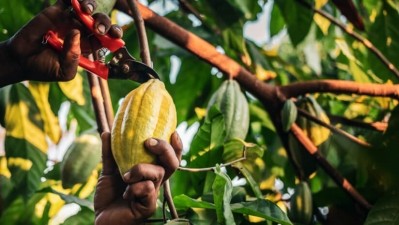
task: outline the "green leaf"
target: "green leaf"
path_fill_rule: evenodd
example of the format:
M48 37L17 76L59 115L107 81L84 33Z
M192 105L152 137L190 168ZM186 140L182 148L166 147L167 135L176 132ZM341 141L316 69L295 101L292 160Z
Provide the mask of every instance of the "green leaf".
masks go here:
M1 1L0 4L0 41L6 40L16 33L19 28L20 28L33 17L36 13L32 13L28 8L24 7L24 1Z
M285 24L285 22L280 10L277 4L273 4L273 7L271 12L270 23L269 28L270 26L270 35L273 36L277 34L284 28Z
M69 195L59 192L55 190L50 187L49 187L39 190L39 192L49 193L53 193L59 195L67 204L71 203L75 203L82 207L82 208L86 208L92 211L94 211L94 206L92 201L84 199L82 199L78 197L73 195Z
M89 209L85 208L81 208L81 210L76 214L66 219L62 225L90 225L94 224L94 220L95 216L93 211Z
M235 203L231 205L231 208L234 213L239 213L247 215L251 215L269 220L284 225L290 225L292 224L288 217L287 216L277 205L270 201L263 199L257 199L257 200L250 202Z
M221 168L217 165L214 171L216 175L212 186L213 192L214 203L216 208L217 218L219 224L235 224L233 215L230 207L230 203L232 196L232 185L230 177L225 173L221 172Z
M44 125L44 130L46 134L54 143L58 143L61 137L61 128L59 124L58 118L53 112L49 103L50 83L41 82L37 82L31 81L29 84L29 89L35 99L37 105L39 109L41 117L43 121Z
M196 157L199 153L203 154L205 152L222 145L224 140L225 133L224 126L224 120L223 115L217 108L213 106L209 110L204 122L199 129L199 130L195 136L190 147L190 153L191 157Z
M173 199L174 202L176 207L179 209L195 208L214 209L215 209L215 205L212 203L207 202L191 198L186 195L182 194L182 195L175 196Z
M175 84L168 85L167 88L173 98L176 108L177 115L178 119L178 123L184 121L189 120L195 115L194 108L198 107L198 103L203 102L210 97L212 90L208 88L212 87L212 80L217 78L214 76L210 76L211 67L204 63L199 62L198 59L186 57L182 57L184 58L180 58L181 62L181 66L177 75L176 82ZM197 76L195 71L201 71L204 73L208 73L207 75L203 74L204 75Z
M380 199L375 203L373 207L368 214L365 222L364 225L394 225L399 224L399 195L390 193L386 195Z
M399 21L399 14L397 8L394 4L389 1L383 1L384 3L382 8L371 27L368 33L369 35L369 40L373 43L375 47L381 51L383 55L389 59L396 67L399 67L399 59L397 56L399 49L399 42L397 41L399 38L399 28L397 25L397 21ZM369 52L369 62L372 69L376 75L385 81L389 79L393 79L398 80L398 78L394 77L392 73L388 70L386 66L382 64L380 60L373 54Z
M6 114L5 118L6 132L5 147L8 167L11 173L11 179L16 187L24 197L28 197L36 190L40 183L40 179L46 167L46 161L47 145L43 122L41 118L39 110L32 96L27 88L23 84L12 85L10 92L8 104L6 108Z
M308 33L310 29L313 19L313 15L312 11L304 7L299 3L295 0L276 0L275 2L279 8L283 16L286 23L287 28L290 39L293 45L296 46L304 40Z
M190 221L186 219L184 219L178 218L180 219L176 219L168 221L165 225L190 225Z

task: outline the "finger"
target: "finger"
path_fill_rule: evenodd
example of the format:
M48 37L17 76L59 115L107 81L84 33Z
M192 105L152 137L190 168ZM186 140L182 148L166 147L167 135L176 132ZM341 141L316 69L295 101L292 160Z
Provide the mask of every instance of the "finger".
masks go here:
M137 217L145 218L151 216L155 212L157 199L158 195L158 189L155 188L153 182L149 181L144 181L127 186L123 195L123 199L131 201L131 206L132 210Z
M111 147L111 135L109 132L105 132L101 134L102 144L102 161L103 165L102 172L103 175L113 175L118 170L117 167L116 163L112 154Z
M160 166L155 165L151 164L137 164L128 172L124 174L123 178L126 183L131 184L136 183L140 181L149 180L153 181L156 188L158 188L160 185L163 179L165 173L164 169Z
M61 69L58 75L59 80L63 81L67 81L73 79L75 76L77 72L77 68L79 63L79 58L81 54L80 41L80 33L78 30L74 29L65 36L64 45L60 60Z
M95 10L97 7L96 1L94 0L84 0L79 4L81 4L81 8L83 12L91 15Z
M101 13L97 13L93 15L94 21L95 19L94 26L94 32L100 35L104 35L105 34L110 30L111 26L111 21L109 17L105 14Z
M163 140L152 138L145 140L145 146L148 150L156 155L159 162L164 168L165 170L164 180L168 179L171 175L178 167L179 165L179 161L173 148L170 144Z
M111 25L111 26L108 32L109 35L114 38L122 38L123 34L123 30L117 25Z
M172 134L171 139L171 144L173 148L175 151L177 158L181 161L183 146L181 139L178 133L176 131Z

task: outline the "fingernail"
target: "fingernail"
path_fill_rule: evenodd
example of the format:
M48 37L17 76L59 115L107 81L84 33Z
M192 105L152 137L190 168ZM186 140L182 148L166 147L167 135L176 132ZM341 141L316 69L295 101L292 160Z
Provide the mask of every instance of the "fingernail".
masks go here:
M128 172L124 174L123 177L125 181L130 179L130 172Z
M156 146L158 143L159 142L155 139L151 138L151 140L150 138L148 142L149 146Z
M91 14L94 10L94 6L92 4L88 4L87 6Z
M99 33L104 34L105 32L105 26L106 25L100 24L97 26L97 31L98 29Z

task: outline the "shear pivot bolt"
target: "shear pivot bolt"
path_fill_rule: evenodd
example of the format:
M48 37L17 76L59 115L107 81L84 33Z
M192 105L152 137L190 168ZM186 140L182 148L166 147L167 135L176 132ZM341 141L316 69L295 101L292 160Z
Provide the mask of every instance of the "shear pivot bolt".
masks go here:
M130 67L126 64L124 64L123 63L122 68L123 73L128 73L130 71Z

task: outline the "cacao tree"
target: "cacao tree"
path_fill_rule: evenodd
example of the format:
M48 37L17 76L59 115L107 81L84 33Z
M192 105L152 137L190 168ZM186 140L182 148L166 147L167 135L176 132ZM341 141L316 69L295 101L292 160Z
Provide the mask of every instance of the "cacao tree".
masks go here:
M399 28L395 25L399 18L399 3L395 0L372 1L368 0L335 1L317 0L203 0L148 0L137 4L145 24L147 39L154 67L174 101L177 115L177 130L184 141L185 149L180 168L171 178L160 195L157 212L147 222L157 224L231 224L397 224L398 218L390 215L399 213L399 200L396 190L399 180L397 159L398 126L399 64ZM94 224L93 195L101 164L89 155L92 150L98 149L98 141L82 143L82 139L112 125L111 121L122 99L140 84L131 81L113 80L104 81L80 69L75 79L69 82L48 83L26 82L0 88L0 121L4 143L0 152L0 224ZM31 18L54 1L37 0L33 1L0 1L0 41L10 37ZM114 21L123 24L125 42L130 53L140 60L139 31L131 19L135 16L128 7L110 12ZM63 172L72 148L79 148L81 154L75 157L92 165L84 168L85 178L75 176L77 168L69 169L67 175ZM252 24L264 21L262 28L257 27L256 37L265 37L259 42L248 30ZM227 90L225 82L233 82L236 87ZM239 136L230 137L231 132Z

